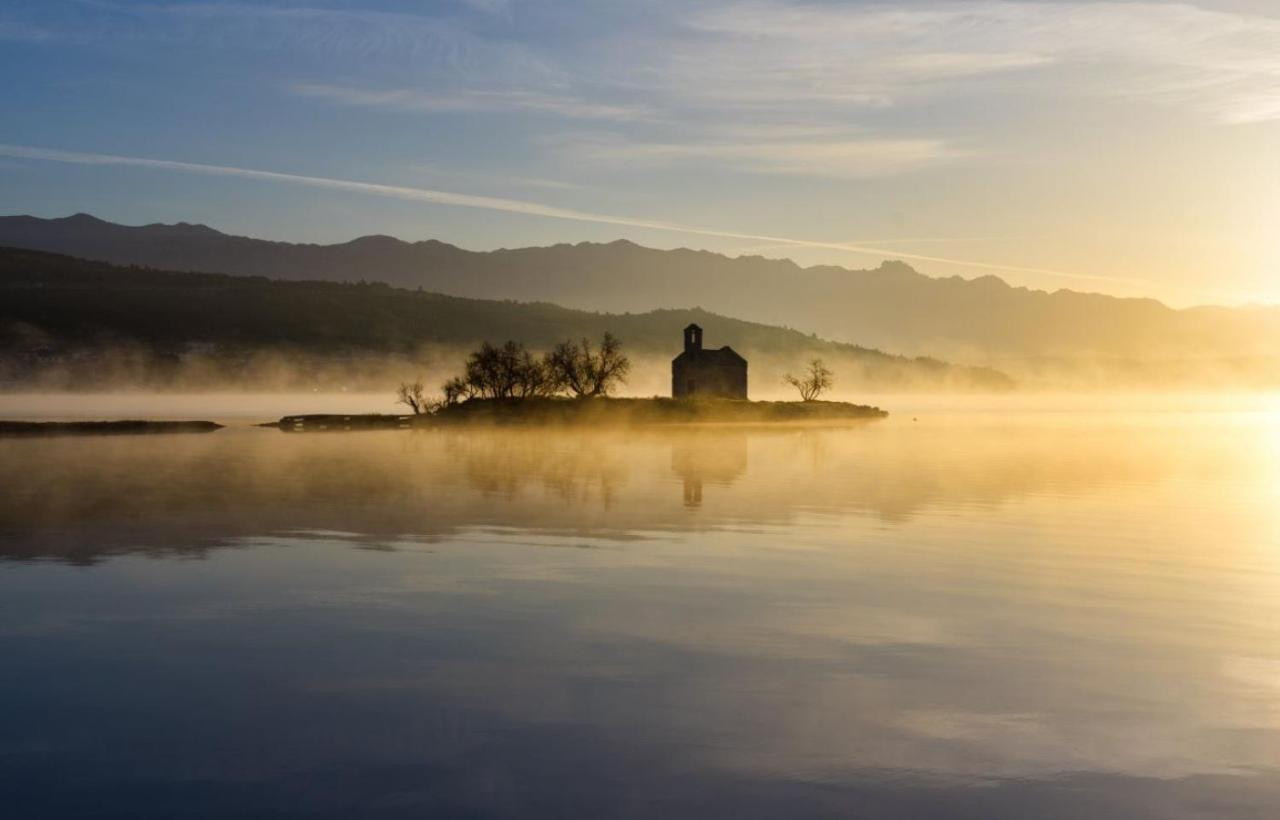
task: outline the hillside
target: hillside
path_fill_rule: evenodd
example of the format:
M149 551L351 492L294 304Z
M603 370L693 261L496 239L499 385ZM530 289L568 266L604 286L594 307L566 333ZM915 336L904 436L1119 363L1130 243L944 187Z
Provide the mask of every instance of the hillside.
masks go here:
M198 224L119 226L82 214L62 219L0 217L0 244L39 249L125 264L298 279L376 281L459 296L544 301L587 310L638 312L689 304L756 322L793 327L839 341L913 354L929 353L960 361L1033 371L1070 370L1074 366L1151 372L1153 364L1192 371L1232 363L1263 377L1280 372L1274 357L1280 348L1280 308L1197 308L1176 311L1152 299L1128 299L1062 290L1053 293L1013 287L992 275L975 279L926 277L901 262L886 262L871 271L827 266L802 268L790 261L750 257L733 258L702 251L649 249L624 241L476 252L435 241L408 243L386 236L370 236L335 245L292 244L227 235Z
M667 364L679 348L682 328L693 321L704 326L709 343L732 346L752 360L754 386L775 389L784 369L796 368L809 358L820 355L835 367L844 387L1001 389L1010 386L1008 378L992 370L953 366L933 359L909 358L824 340L791 330L721 316L701 310L667 310L617 315L569 309L550 304L470 299L394 288L381 283L285 282L256 277L174 272L113 265L34 251L0 248L0 377L10 385L47 382L50 373L73 372L70 381L175 379L189 367L211 379L253 379L265 353L277 354L273 366L295 381L320 380L324 369L340 364L335 378L378 384L394 368L401 376L421 367L442 372L455 367L463 352L483 340L517 339L538 350L566 338L598 337L608 330L622 338L628 351L647 372L638 383L657 393L669 379Z

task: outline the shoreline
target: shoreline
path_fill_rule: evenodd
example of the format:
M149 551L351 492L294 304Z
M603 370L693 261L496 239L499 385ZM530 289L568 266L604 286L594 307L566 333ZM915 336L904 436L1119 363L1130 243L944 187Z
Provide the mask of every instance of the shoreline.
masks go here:
M466 426L587 426L599 427L682 426L713 424L764 425L842 423L882 419L890 414L877 407L842 402L812 401L771 402L767 401L710 400L689 401L664 398L606 398L594 399L529 398L525 399L474 399L442 408L433 413L413 414L305 414L284 416L278 422L261 425L287 432L335 432L382 429L418 429Z
M736 425L762 427L832 425L867 422L888 417L889 413L877 407L843 402L813 401L678 400L666 398L610 398L590 399L534 398L526 399L474 399L423 414L341 414L327 413L286 415L277 420L241 425L246 428L272 428L289 433L351 432L373 430L457 429L463 427L564 427L613 429L633 427L686 427ZM60 420L56 421L0 420L0 437L91 436L212 433L230 426L207 420Z
M148 420L82 421L34 421L0 420L0 437L78 436L111 435L189 434L217 432L225 426L212 421L198 420L168 421Z

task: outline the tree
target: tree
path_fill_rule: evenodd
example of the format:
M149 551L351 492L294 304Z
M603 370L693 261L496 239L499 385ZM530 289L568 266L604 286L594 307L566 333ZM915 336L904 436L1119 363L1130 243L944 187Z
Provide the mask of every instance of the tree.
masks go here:
M802 400L806 402L812 401L832 387L834 374L824 365L821 359L814 359L809 364L808 372L800 377L788 374L784 377L785 381L796 388L799 392Z
M471 398L476 394L470 384L462 376L456 376L449 379L442 385L441 389L444 397L442 402L446 406L452 406Z
M471 395L489 398L521 398L554 395L560 388L547 357L537 359L520 343L508 341L501 348L486 342L469 356L461 382ZM454 385L452 381L446 384L446 393L451 386L461 395L461 385Z
M513 396L519 398L552 396L559 392L562 388L549 362L549 355L544 355L539 359L535 359L532 354L521 346L514 362L514 385Z
M578 343L569 340L559 343L545 359L558 389L566 389L579 398L606 396L620 383L624 383L630 368L630 361L621 351L621 341L607 331L598 350L593 350L591 342L584 338Z
M421 381L416 381L412 383L401 383L397 390L397 403L407 405L415 415L422 414L429 410L430 404L425 395L425 389Z

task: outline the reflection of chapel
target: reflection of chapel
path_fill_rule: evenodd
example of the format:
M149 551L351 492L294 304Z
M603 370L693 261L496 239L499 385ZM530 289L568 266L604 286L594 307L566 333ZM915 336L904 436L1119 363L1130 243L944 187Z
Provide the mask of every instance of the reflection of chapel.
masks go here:
M682 480L684 507L699 507L702 502L704 483L714 486L728 486L746 473L748 464L747 437L740 433L717 433L709 431L701 431L697 434L676 439L671 453L671 469Z
M672 396L677 399L694 398L712 398L747 399L747 361L728 346L717 349L704 349L702 340L703 331L698 325L692 324L684 329L684 351L672 361Z

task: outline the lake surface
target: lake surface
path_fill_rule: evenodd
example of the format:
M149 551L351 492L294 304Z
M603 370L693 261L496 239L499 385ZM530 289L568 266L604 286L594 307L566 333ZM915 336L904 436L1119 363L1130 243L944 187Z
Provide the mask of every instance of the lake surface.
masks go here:
M842 429L705 428L663 432L382 432L294 435L240 425L211 435L0 440L0 813L7 817L480 817L1273 818L1280 815L1280 403L1254 397L1234 405L1134 406L1097 411L994 400L959 408L918 405L883 422Z

